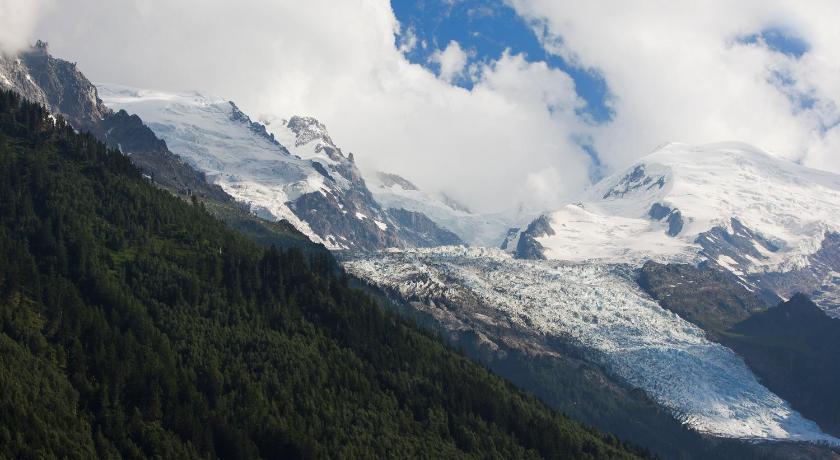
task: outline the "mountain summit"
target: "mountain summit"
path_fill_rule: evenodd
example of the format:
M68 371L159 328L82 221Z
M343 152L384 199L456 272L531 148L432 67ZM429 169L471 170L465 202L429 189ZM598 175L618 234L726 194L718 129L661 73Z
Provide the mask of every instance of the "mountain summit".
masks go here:
M521 257L584 261L639 263L644 261L708 263L733 274L753 290L760 290L774 302L800 291L814 295L824 308L834 311L838 306L832 277L840 267L840 176L811 169L770 155L754 147L740 143L718 143L702 145L669 144L618 173L606 178L590 189L582 199L541 217L542 225L533 225L519 235L518 247L509 249Z

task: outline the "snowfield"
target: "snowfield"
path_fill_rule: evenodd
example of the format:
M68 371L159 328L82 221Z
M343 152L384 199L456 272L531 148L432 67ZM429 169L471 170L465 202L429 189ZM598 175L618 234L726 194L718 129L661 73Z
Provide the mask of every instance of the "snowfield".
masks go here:
M515 260L501 250L449 247L420 250L394 251L358 256L345 262L347 271L378 286L399 292L403 297L428 301L442 297L456 300L466 295L480 299L482 307L504 313L514 322L544 334L565 338L587 351L590 358L630 384L643 390L694 429L711 435L746 439L820 441L840 445L840 441L821 432L816 424L804 418L781 399L759 383L740 357L727 348L708 340L700 329L661 307L638 288L632 277L632 268L626 265Z

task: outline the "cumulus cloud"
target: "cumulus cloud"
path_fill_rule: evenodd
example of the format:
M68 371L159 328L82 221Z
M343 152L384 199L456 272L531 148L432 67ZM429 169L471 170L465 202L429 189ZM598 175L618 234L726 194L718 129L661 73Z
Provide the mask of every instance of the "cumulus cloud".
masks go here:
M93 79L161 89L199 89L233 100L250 114L314 115L326 124L337 144L353 153L361 167L401 173L427 190L441 190L476 209L493 211L518 205L523 200L547 207L586 184L588 159L573 140L579 122L573 111L578 104L573 82L564 73L510 54L484 65L471 91L451 85L448 81L465 68L465 52L452 43L440 55L442 79L425 67L408 62L402 51L420 45L409 30L402 30L386 0L308 1L304 8L299 2L258 0L235 2L216 0L78 0L61 4L39 21L38 34L50 41L53 53L74 61ZM528 179L551 169L559 172L549 184Z
M362 167L404 174L423 188L443 191L479 210L498 210L526 201L538 206L553 206L586 186L593 163L575 140L585 139L598 151L604 172L610 172L667 141L702 142L742 140L815 167L839 171L840 37L838 3L833 0L748 0L737 2L644 1L629 6L620 0L579 3L568 0L506 0L531 23L547 49L575 65L601 73L609 88L614 118L600 126L586 119L572 79L561 71L508 52L493 62L470 63L466 51L455 41L433 55L440 74L408 61L404 54L414 47L429 47L411 30L402 30L387 0L310 1L303 7L299 2L260 0L74 0L37 12L36 36L50 41L53 53L74 61L93 79L161 89L199 89L234 100L250 114L314 115L327 124L335 141L355 156ZM796 35L809 45L800 57L776 52L759 34L769 28ZM26 35L26 27L8 28L10 5L31 5L31 0L2 0L3 42ZM472 80L469 90L450 84L460 76Z
M578 2L550 0L509 0L516 10L531 21L548 49L584 67L591 67L602 73L614 97L615 120L593 130L594 145L611 168L635 159L667 140L698 143L725 140L743 140L780 155L812 166L840 172L838 132L840 93L840 28L835 27L840 17L840 4L831 0L809 2L752 0L737 2L714 0L701 2L647 1L628 5L622 1ZM764 39L746 41L741 39L773 29L792 35L808 44L808 50L800 57L774 50Z

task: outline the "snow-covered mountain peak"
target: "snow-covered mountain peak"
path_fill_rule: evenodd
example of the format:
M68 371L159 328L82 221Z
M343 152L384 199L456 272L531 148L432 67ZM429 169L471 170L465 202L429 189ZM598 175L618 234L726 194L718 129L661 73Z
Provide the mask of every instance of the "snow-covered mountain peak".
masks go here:
M332 139L329 134L325 125L314 117L294 116L288 119L283 119L269 115L264 115L259 118L270 133L294 155L302 159L318 161L324 164L353 164L353 154L345 155Z
M840 231L840 176L828 172L815 170L771 155L747 144L730 142L702 145L668 144L592 187L578 203L568 205L546 215L552 232L541 231L517 240L523 244L523 258L534 254L551 259L578 261L592 260L637 264L650 259L662 262L697 262L708 260L742 278L769 273L786 273L816 266L824 267L819 274L811 273L812 285L798 287L805 292L818 289L825 277L840 269L814 260L835 249L826 246L827 237ZM791 295L792 284L773 290L783 297Z
M234 198L250 205L253 212L267 219L285 219L316 242L321 242L331 249L378 249L389 247L454 244L460 241L457 236L442 230L426 217L417 213L389 214L382 209L372 196L351 157L345 157L329 136L324 125L313 118L295 117L286 122L265 124L254 121L233 102L195 92L171 93L101 84L100 91L108 107L139 115L158 136L177 154Z
M659 221L678 210L683 225L670 233L692 243L697 236L713 227L720 226L731 229L733 217L770 240L793 249L816 249L812 240L821 241L824 232L836 230L839 221L837 212L840 208L840 176L807 168L792 162L775 157L747 144L730 142L695 146L684 144L669 144L615 175L608 177L594 187L587 198L593 210L628 218L643 218Z

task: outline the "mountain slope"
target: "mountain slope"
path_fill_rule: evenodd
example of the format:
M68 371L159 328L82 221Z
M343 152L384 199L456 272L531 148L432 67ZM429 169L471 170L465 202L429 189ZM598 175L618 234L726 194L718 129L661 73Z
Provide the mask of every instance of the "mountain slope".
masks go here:
M685 264L663 264L647 261L639 271L638 282L641 288L664 307L690 322L699 326L715 341L720 341L721 333L757 313L764 311L768 308L756 295L745 288L736 277L726 272L711 268L703 264L696 266Z
M840 350L840 319L829 318L821 309L803 295L798 294L788 301L745 319L732 327L723 342L739 352L766 384L820 424L828 431L840 437L840 398L837 393L840 383L840 369L837 365L837 354Z
M222 202L230 202L230 198L218 187L207 184L203 175L191 168L168 150L167 146L137 117L124 112L115 112L106 107L99 98L96 89L74 64L51 56L46 43L39 41L35 46L14 56L8 56L0 53L0 89L11 89L28 99L42 104L56 116L61 115L78 131L87 131L111 147L119 149L131 157L133 163L137 165L158 184L176 193L186 196L196 194Z
M840 314L835 303L837 284L832 281L840 269L840 237L840 176L810 169L774 157L744 144L724 143L696 146L669 144L621 172L601 181L580 201L544 216L551 231L525 236L537 243L538 254L549 259L580 261L591 260L639 264L649 259L661 262L699 262L705 260L737 276L752 290L763 292L770 303L799 291L814 295L830 314Z
M790 300L770 308L764 307L758 299L732 276L707 267L695 267L688 265L663 265L648 261L641 270L640 285L665 308L703 328L709 336L741 355L764 384L791 403L794 408L816 421L829 433L840 436L840 397L836 390L840 385L840 375L835 364L840 346L840 320L831 318L803 295L797 294Z
M211 217L198 202L191 205L151 186L122 154L52 118L45 110L0 91L0 346L10 353L0 366L0 381L6 383L0 403L0 456L19 458L47 456L200 458L371 457L633 458L615 439L584 428L540 404L381 308L334 276L334 262L327 256L306 261L299 252L259 248ZM40 384L36 399L26 390L31 383Z
M333 249L375 249L410 246L431 246L461 241L451 235L438 232L434 222L415 220L397 221L381 208L369 191L351 155L345 155L333 142L322 123L311 117L296 117L266 126L253 121L231 102L197 93L168 93L102 84L98 88L107 106L138 115L180 156L239 201L249 204L259 216L272 220L285 219L311 238Z

